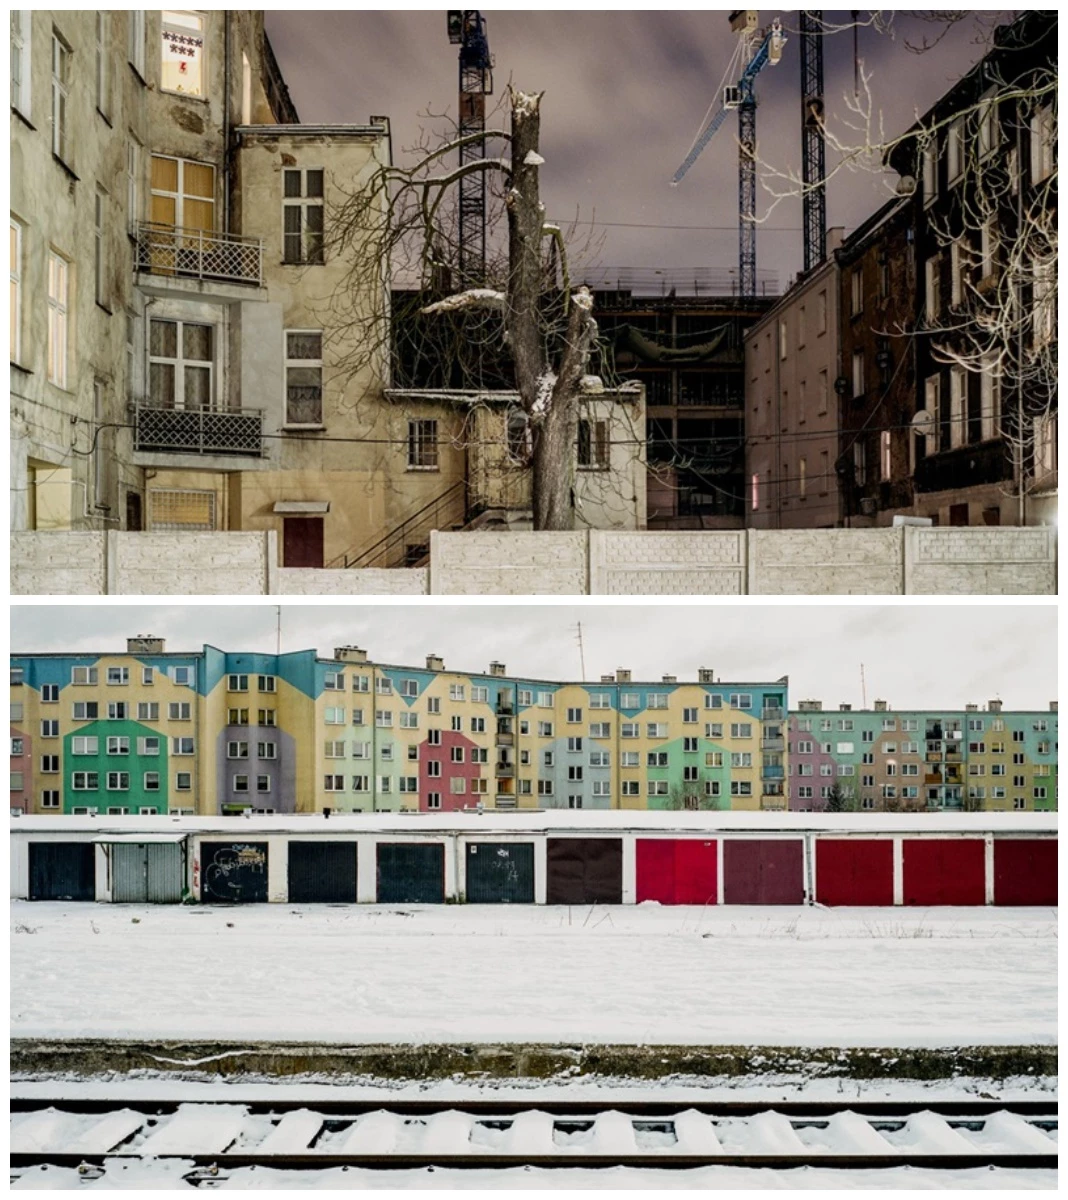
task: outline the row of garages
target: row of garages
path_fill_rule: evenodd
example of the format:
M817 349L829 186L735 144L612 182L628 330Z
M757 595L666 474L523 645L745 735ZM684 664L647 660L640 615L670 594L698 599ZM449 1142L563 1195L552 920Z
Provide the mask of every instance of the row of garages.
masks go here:
M1057 845L1056 836L945 836L719 835L715 837L531 835L499 838L453 834L409 838L369 835L338 838L273 834L243 838L181 833L13 837L12 892L19 899L135 903L329 903L434 904L447 902L543 904L798 905L813 902L830 906L1057 905Z

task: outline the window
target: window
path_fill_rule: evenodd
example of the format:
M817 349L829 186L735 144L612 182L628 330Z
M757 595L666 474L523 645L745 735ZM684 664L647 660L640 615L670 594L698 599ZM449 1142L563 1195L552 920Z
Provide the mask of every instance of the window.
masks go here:
M376 727L383 728L391 728L393 725L393 715L392 711L386 710L376 710L375 715L375 721Z
M1043 260L1034 259L1032 263L1033 284L1032 289L1033 300L1032 313L1032 340L1036 349L1050 342L1053 338L1056 326L1055 299L1055 269L1054 262L1051 258Z
M462 717L455 715L450 718L450 728L452 732L462 732L463 727L462 722Z
M11 217L10 225L10 362L19 363L21 359L22 238L23 225L15 219ZM13 19L17 14L12 13Z
M1030 169L1032 185L1042 182L1054 172L1054 156L1056 139L1052 106L1046 105L1036 109L1030 119Z
M324 260L323 247L324 219L324 171L320 168L286 168L283 173L283 263L321 265Z
M668 766L668 753L665 751L655 751L651 752L647 752L647 766L653 768L660 768Z
M947 132L947 178L950 185L954 183L961 177L963 170L964 149L963 140L963 118L958 118L949 125Z
M722 696L718 694L706 694L705 699L705 709L720 709L723 707Z
M450 684L449 691L451 700L461 701L465 701L465 686L461 684Z
M81 721L96 720L98 716L99 704L95 702L75 702L72 707L72 719L76 721Z
M195 745L193 737L172 737L171 741L172 755L187 756L195 754Z
M212 408L214 391L214 326L185 322L151 319L150 324L150 391L152 403L158 408L188 410L208 410Z
M249 754L249 743L245 741L234 741L227 743L227 757L231 759L248 758Z
M204 18L188 11L165 11L161 15L161 67L160 86L162 90L179 93L188 96L200 97L203 93Z
M567 749L569 753L578 753L582 752L583 746L583 739L580 737L569 737L567 740Z
M850 311L851 317L860 314L863 310L863 277L862 266L857 266L852 272L850 278Z
M48 256L48 321L47 344L47 379L58 387L67 388L68 365L69 279L69 262L51 250Z
M639 724L636 722L622 722L620 730L620 734L622 738L627 739L639 737Z
M785 360L788 352L788 339L786 322L783 320L778 321L778 332L779 354L780 360Z
M128 736L108 736L106 743L106 751L108 755L128 755L130 751L130 741Z
M152 222L163 226L208 232L213 231L215 226L215 169L213 165L153 154L151 158L151 200L150 217Z
M647 723L647 737L655 739L667 738L668 734L668 727L667 723Z
M129 716L129 704L126 702L108 702L107 709L107 716L109 720L126 720Z
M228 713L227 724L233 726L245 726L249 724L249 709L245 708L229 708Z
M752 725L748 723L735 723L731 725L730 737L734 739L746 739L752 737Z
M324 776L324 790L329 792L344 791L344 775L329 774ZM354 791L362 789L355 787L356 779L354 779Z
M924 148L922 158L923 186L923 194L925 207L933 203L938 193L938 180L937 176L938 160L937 145L933 138L931 142Z
M471 732L476 733L485 733L485 718L479 717L474 717L470 719L470 724Z
M418 713L409 711L402 711L400 714L400 719L399 723L401 728L406 728L413 729L418 727Z
M53 28L52 45L52 151L64 163L69 162L69 130L68 107L71 78L71 68L72 52L70 47L58 32Z
M30 115L30 64L31 12L27 10L12 10L10 14L11 38L11 107L18 111L28 119Z
M800 457L798 467L798 499L806 499L807 483L807 461L805 457Z
M538 724L538 736L543 737L553 737L553 723L541 721Z
M747 797L752 795L752 783L747 781L731 781L731 796Z
M285 335L285 421L287 425L320 425L323 420L322 396L323 392L323 376L322 331L304 330L286 330Z
M582 719L582 708L567 708L566 713L566 719L568 723L581 723Z
M129 783L130 777L129 772L119 771L107 773L107 781L106 786L108 791L123 790L129 790Z
M441 808L441 793L437 792L430 792L427 797L427 807L432 810Z
M640 793L640 788L639 781L634 780L632 781L623 781L621 784L621 796L638 796Z
M852 355L852 394L854 399L862 397L866 389L865 366L865 356L863 350L855 350Z
M926 299L926 308L927 320L929 324L937 318L941 311L940 282L940 258L936 255L927 259L925 265Z
M608 767L610 764L608 751L591 751L589 757L589 762L591 767Z
M399 695L410 698L416 698L418 695L418 682L413 679L405 679L400 682ZM483 700L487 699L485 687L480 689L473 689L473 699L481 698ZM474 692L479 692L483 693L480 698L476 696Z
M723 727L722 723L706 723L705 728L705 737L711 739L719 739L723 737Z
M59 721L55 719L46 719L41 721L41 738L52 738L59 737Z
M454 777L450 779L450 794L466 794L466 779L462 777ZM539 782L539 791L540 793L543 785ZM550 783L548 794L551 794L551 785Z
M610 735L610 724L606 722L591 723L589 727L589 736L592 738L608 738Z
M589 693L589 703L591 709L609 709L611 706L609 693Z
M352 688L353 692L362 693L369 693L369 677L366 675L354 675L352 679Z
M441 710L440 706L441 702L439 697L429 697L427 700L427 711L428 715L440 715Z
M577 458L578 466L584 469L607 470L609 466L609 425L607 421L595 421L580 419L578 423L578 443Z
M407 470L437 471L439 467L437 437L437 421L432 419L418 419L408 421Z
M99 786L99 774L96 772L73 772L72 777L72 787L75 791L98 790Z

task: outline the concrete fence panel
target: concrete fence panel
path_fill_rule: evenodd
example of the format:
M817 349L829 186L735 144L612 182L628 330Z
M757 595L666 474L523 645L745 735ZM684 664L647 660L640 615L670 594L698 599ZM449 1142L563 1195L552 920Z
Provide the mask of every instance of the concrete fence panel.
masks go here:
M904 586L902 529L868 529L864 530L749 530L749 594L801 594L888 595L903 594Z
M109 534L108 561L108 591L113 594L132 595L263 595L270 591L268 564L276 535L262 532L202 533L182 533L125 532Z
M422 595L428 593L429 573L426 568L394 569L369 568L340 570L323 569L279 568L274 575L277 595Z
M741 595L746 593L746 535L745 531L699 532L590 532L590 593L610 595L646 595L669 594L700 595Z
M1055 530L1050 527L1014 527L940 528L906 527L905 532L905 592L912 594L980 595L985 594L1054 594L1056 590L1056 551Z
M573 595L588 593L588 535L584 532L471 532L431 532L431 591L435 594L502 594L506 595L551 594Z
M106 565L106 534L102 532L15 532L11 534L10 551L10 587L12 595L101 595L107 592Z

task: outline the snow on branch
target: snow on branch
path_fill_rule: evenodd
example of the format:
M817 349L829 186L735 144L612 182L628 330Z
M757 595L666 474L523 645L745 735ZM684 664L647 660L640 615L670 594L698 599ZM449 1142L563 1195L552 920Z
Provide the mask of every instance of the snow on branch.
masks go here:
M475 308L486 308L503 311L506 299L504 293L492 289L476 288L452 295L420 309L420 314L429 315Z

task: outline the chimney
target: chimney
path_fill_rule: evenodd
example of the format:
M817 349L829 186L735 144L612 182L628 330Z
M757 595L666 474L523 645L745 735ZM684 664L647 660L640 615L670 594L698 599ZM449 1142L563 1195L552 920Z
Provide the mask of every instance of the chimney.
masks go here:
M875 712L884 712L888 711L888 703L884 700L877 699L873 703Z
M601 683L612 683L616 682L614 674L602 674L600 678Z
M670 675L666 674L662 676L662 683L668 683L673 684L677 683L677 677L674 675Z
M490 663L489 670L490 676L503 677L506 675L506 668L505 664L496 661Z
M710 668L702 668L704 667L698 669L698 682L710 684L714 682L714 670Z
M835 226L826 230L826 254L828 259L836 249L840 248L844 240L845 229L841 226Z
M426 655L426 666L427 670L436 671L444 671L444 660L439 656L434 654Z
M988 703L988 711L992 713L1000 713L1002 710L1002 702L999 700L990 700Z
M851 704L839 703L839 711L848 712L852 711L852 707Z
M1049 712L1058 712L1058 701L1054 700L1049 702Z
M979 711L979 707L978 704L966 704L965 711L969 713L974 713Z
M163 654L165 650L165 639L149 635L139 635L127 638L127 653L132 654Z
M798 711L813 712L822 711L822 701L816 700L801 700L798 705Z
M335 660L340 661L358 663L368 663L368 655L366 651L356 646L343 646L335 648L334 655Z
M617 669L616 676L617 681L621 683L627 683L631 682L631 671L628 669Z

